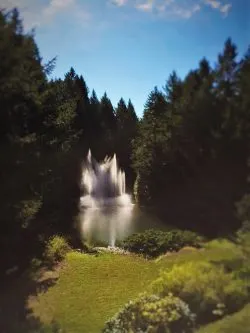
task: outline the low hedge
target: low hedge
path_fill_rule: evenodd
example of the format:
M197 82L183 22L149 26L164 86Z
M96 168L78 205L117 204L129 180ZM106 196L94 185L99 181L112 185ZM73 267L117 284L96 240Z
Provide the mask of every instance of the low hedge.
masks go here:
M167 252L177 251L184 247L189 246L198 248L201 247L202 239L200 236L193 232L180 230L164 231L151 229L141 233L137 233L130 236L123 241L120 245L126 250L135 253L143 255L147 257L156 257Z

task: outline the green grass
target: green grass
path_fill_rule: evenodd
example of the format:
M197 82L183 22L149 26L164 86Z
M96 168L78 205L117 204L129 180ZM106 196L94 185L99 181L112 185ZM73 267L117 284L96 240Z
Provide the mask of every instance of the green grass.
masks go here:
M155 260L148 260L132 255L103 254L98 256L86 255L73 252L68 254L64 266L60 272L59 281L46 292L39 294L37 298L31 302L31 307L34 313L43 323L48 324L54 319L67 333L96 333L100 332L104 325L105 321L117 313L122 306L130 300L133 299L150 286L151 282L156 279L161 269L190 260L226 261L235 258L238 254L234 246L224 248L214 246L202 251L184 251L179 254L172 254L168 256L163 256Z
M73 333L81 332L96 333L100 331L104 325L105 321L115 314L128 300L132 299L140 292L144 291L147 286L157 275L156 265L140 257L104 254L97 257L88 255L84 255L77 253L70 253L67 257L66 265L61 272L58 283L50 289L47 293L40 296L37 303L33 305L34 313L39 316L42 321L46 323L54 319L67 333L72 332Z
M197 333L249 333L250 331L250 304L248 304L240 311L230 316L226 317L225 318L214 323L206 326L200 329Z

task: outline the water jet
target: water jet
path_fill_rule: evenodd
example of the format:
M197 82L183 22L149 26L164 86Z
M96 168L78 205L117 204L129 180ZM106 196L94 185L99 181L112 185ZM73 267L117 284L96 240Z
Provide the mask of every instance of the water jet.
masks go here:
M132 204L130 196L126 192L126 181L125 172L120 169L117 162L116 153L112 158L108 157L105 157L104 162L98 163L93 157L90 150L89 150L87 158L82 171L81 186L85 194L80 198L80 206L84 208L90 207L95 208L103 206L128 206Z

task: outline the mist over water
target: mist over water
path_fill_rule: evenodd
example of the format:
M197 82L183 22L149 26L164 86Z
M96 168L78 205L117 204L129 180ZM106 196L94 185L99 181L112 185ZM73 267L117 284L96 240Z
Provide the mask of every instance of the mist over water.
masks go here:
M121 240L133 233L154 227L154 225L159 225L160 222L144 213L140 210L132 203L131 196L126 193L126 179L125 174L118 166L116 155L111 158L106 157L103 162L98 163L92 156L90 150L83 167L82 172L81 184L84 194L80 199L80 227L83 240L93 244L100 242L104 242L111 246L115 246L116 240Z

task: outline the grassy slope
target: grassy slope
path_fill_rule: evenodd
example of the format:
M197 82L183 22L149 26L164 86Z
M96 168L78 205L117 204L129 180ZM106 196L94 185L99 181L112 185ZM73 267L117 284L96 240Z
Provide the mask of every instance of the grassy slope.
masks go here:
M232 315L214 323L206 326L200 329L197 333L249 333L250 331L250 304L246 306L240 311Z
M42 322L47 323L54 319L68 333L96 333L100 332L105 322L119 310L125 303L134 298L141 292L143 292L157 276L160 270L181 262L188 260L214 260L218 261L231 259L236 255L234 249L212 248L204 251L185 252L168 256L164 256L155 261L150 261L134 256L104 254L96 257L77 253L72 253L68 254L65 266L62 270L58 282L53 286L44 294L40 294L36 301L32 301L31 306L34 313Z

